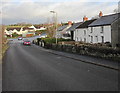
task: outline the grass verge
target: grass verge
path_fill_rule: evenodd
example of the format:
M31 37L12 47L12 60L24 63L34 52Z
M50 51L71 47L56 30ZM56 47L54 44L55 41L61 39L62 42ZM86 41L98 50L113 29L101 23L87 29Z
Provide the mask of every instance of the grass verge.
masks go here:
M9 47L8 45L8 41L6 41L3 45L2 43L2 48L0 50L0 60L2 60L2 58L3 58L6 51Z

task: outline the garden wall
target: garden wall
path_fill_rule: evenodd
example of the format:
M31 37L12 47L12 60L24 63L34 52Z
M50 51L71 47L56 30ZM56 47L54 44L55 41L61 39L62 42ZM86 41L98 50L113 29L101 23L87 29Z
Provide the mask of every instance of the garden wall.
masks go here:
M84 44L77 46L79 45L69 45L71 44L67 45L50 43L46 43L42 41L40 41L36 43L38 45L47 49L51 49L55 50L60 51L71 53L73 53L77 54L90 56L102 58L108 59L116 61L120 61L120 48L105 47L98 46L86 45L82 45Z

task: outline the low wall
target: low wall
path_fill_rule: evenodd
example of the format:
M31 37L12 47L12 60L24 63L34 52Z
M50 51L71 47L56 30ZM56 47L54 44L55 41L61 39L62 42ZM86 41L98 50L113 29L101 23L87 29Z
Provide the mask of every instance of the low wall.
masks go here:
M83 45L79 46L71 45L62 45L50 44L46 44L45 43L44 48L51 49L59 51L64 51L65 52L78 54L83 55L85 55L97 57L108 59L116 61L120 61L120 49L106 48L102 47L88 46Z
M108 59L116 61L120 61L120 48L115 48L117 49L109 47L94 46L90 45L92 46L88 45L78 45L80 46L74 45L69 45L55 44L49 44L42 41L38 41L40 42L36 42L35 44L45 48L47 49L51 49L55 50L60 51L71 53L73 53L77 54L90 56L102 58Z

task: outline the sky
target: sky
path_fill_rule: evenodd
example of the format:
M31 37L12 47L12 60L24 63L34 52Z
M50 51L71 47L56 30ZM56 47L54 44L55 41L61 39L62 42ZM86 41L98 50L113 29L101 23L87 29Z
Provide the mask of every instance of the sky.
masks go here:
M59 23L62 22L66 22L70 21L74 22L78 22L82 21L83 17L86 16L90 19L93 17L98 15L101 10L103 13L103 15L107 15L112 14L114 13L114 9L117 9L118 7L118 0L0 0L0 21L2 24L6 24L6 25L19 23L24 22L33 24L37 24L52 23L53 21L53 17L55 17L55 14L49 12L51 11L55 11L57 14L57 20Z

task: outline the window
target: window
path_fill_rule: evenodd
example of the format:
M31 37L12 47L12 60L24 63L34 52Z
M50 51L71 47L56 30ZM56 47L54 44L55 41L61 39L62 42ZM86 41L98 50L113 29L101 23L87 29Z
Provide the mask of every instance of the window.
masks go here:
M84 38L84 42L86 42L86 38Z
M102 25L101 29L101 33L105 32L104 31L104 27Z
M91 27L91 34L93 31L93 27Z
M78 42L78 38L77 36L77 40Z
M98 36L94 36L96 37L96 42L98 42Z
M101 36L102 42L103 44L104 42L104 36Z
M86 35L86 30L84 30L84 35Z
M91 44L93 41L93 36L91 36Z

